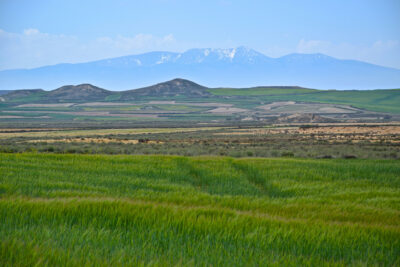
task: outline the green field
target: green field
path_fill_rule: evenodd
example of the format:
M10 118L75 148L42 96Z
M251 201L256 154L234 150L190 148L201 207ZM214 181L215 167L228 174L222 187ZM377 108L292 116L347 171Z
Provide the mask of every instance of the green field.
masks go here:
M255 97L259 100L270 101L295 101L319 103L342 104L372 111L394 113L400 113L400 93L400 89L384 90L350 90L346 91L328 90L317 90L301 88L302 89L285 89L263 88L251 88L247 89L211 89L209 90L212 94L220 96L227 96L246 97L250 99Z
M9 128L14 128L17 123L26 126L46 125L46 127L58 127L67 125L88 126L96 126L103 122L115 128L125 125L131 127L143 126L147 127L149 123L159 126L160 123L169 127L193 127L200 123L219 126L260 125L296 122L311 122L308 118L287 119L291 114L315 114L319 116L318 122L387 122L400 121L400 89L360 90L321 90L296 87L255 87L253 88L202 88L205 95L172 95L160 93L159 95L139 96L133 99L127 98L121 98L121 92L109 92L110 96L98 98L84 97L73 99L55 99L50 97L48 92L34 92L29 95L18 95L4 99L0 104L0 127ZM264 108L270 103L276 103L273 108ZM286 101L296 102L291 104L280 103ZM77 88L75 94L80 93Z
M209 89L208 91L214 95L225 96L254 96L275 95L281 95L302 94L316 92L320 91L315 89L299 88L284 88L262 87L255 87L253 88L245 88L241 89L229 88L223 88Z
M400 164L399 160L289 159L237 159L222 157L131 156L24 154L0 154L0 266L34 266L38 265L65 266L180 265L223 266L313 265L398 266L400 262Z
M294 89L278 90L257 88L251 89L214 89L210 92L214 94L219 95L242 96L253 97L257 96L259 99L263 99L271 101L285 101L289 100L294 101L321 103L341 104L350 105L359 108L373 111L395 113L400 113L400 108L398 104L400 101L400 89L386 90L344 91L328 90Z

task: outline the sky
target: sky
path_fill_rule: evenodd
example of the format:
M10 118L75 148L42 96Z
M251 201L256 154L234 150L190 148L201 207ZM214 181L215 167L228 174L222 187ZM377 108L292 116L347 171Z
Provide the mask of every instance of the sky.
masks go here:
M74 63L154 51L167 51L182 52L191 48L231 48L241 46L246 46L272 57L278 57L292 53L321 53L341 59L354 59L389 67L400 69L400 0L278 0L149 0L143 1L114 0L110 1L100 0L0 0L0 69L30 68L61 63Z

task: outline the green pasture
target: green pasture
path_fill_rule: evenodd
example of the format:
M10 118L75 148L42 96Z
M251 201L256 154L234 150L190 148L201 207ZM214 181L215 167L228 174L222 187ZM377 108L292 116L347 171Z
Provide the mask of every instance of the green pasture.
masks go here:
M350 90L346 91L328 90L298 89L288 89L251 88L247 89L211 89L210 92L217 96L231 96L242 97L251 99L257 97L253 100L261 100L269 102L278 101L289 101L308 102L319 103L342 104L372 111L394 113L400 113L400 89L384 90Z
M209 89L208 91L214 95L225 96L251 96L272 95L285 95L310 93L318 91L319 90L314 89L300 88L281 88L261 87L255 87L251 88L236 89L232 88L223 88Z
M396 160L268 159L237 159L221 157L128 156L40 154L0 154L0 266L125 266L129 265L242 266L300 265L327 266L395 266L400 264L400 162Z

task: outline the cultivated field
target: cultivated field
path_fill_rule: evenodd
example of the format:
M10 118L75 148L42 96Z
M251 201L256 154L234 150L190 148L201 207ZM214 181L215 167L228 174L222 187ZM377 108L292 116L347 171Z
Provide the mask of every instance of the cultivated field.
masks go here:
M400 121L400 110L398 106L400 99L400 90L343 91L329 90L320 90L292 87L275 88L271 87L261 87L237 89L227 88L198 88L192 84L188 87L180 88L173 80L162 84L168 88L173 88L173 94L169 91L162 90L157 93L152 92L150 87L137 96L129 96L130 92L108 92L109 96L99 95L85 95L84 87L72 87L55 99L53 95L59 92L62 88L48 92L42 91L25 94L12 93L7 97L0 97L0 127L11 127L17 125L46 125L50 127L54 125L62 126L66 124L83 125L102 125L106 123L114 125L129 125L134 128L140 125L153 126L162 123L171 127L196 126L200 123L219 126L260 125L276 123L309 123L336 122L341 123L358 122L364 123L391 122ZM196 90L200 90L202 95L194 94Z
M320 266L400 266L400 127L399 90L344 91L320 90L292 87L262 87L242 89L210 89L179 79L135 91L111 92L90 85L68 86L49 92L38 90L17 91L0 97L0 266Z
M0 266L34 266L38 265L63 266L181 265L220 266L315 265L396 266L400 264L400 165L398 160L292 159L237 159L222 157L130 156L25 154L0 154L0 243Z

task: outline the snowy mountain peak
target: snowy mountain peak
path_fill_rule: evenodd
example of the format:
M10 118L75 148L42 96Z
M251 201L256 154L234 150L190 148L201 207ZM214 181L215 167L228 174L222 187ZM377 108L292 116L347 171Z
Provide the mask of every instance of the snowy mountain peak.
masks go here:
M398 88L400 84L400 70L388 68L353 60L343 60L320 54L291 54L277 58L271 58L250 48L241 46L236 48L218 49L207 48L201 49L191 49L181 53L174 52L160 51L83 63L48 66L30 70L8 70L0 72L0 89L32 88L54 88L66 84L93 83L105 88L120 89L144 86L152 83L177 77L189 78L211 86L220 86L243 87L274 84L279 85L298 85L316 88L355 89Z
M180 58L178 63L188 64L203 63L208 63L212 62L217 63L229 62L234 63L249 63L262 62L270 58L256 51L246 47L241 46L236 48L225 48L227 49L218 48L191 49L187 51L180 54Z
M156 64L161 64L167 62L171 59L171 55L161 55L160 60L157 61Z
M242 46L235 48L201 48L191 49L181 53L165 52L153 52L136 55L127 56L97 61L95 62L102 66L119 66L117 67L123 66L132 67L151 66L167 64L193 64L206 63L210 64L215 63L248 63L253 64L257 62L264 62L270 58L256 51L246 47Z
M221 59L226 59L231 60L235 57L236 49L234 48L230 48L228 49L215 49L215 53L217 53L220 60Z

